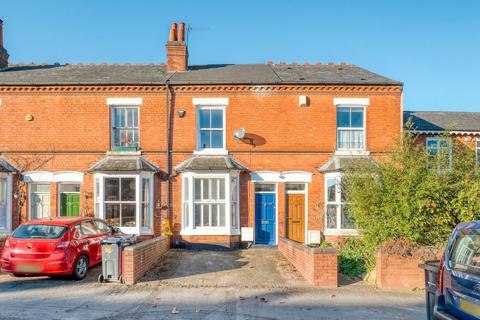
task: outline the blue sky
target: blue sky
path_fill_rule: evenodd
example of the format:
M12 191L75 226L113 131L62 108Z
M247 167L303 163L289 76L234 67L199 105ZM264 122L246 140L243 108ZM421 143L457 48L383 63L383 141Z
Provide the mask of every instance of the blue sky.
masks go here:
M2 0L0 15L4 20L5 45L11 57L10 62L58 62L159 63L165 61L165 46L170 22L183 20L193 28L189 35L190 64L220 63L264 63L270 60L277 62L348 62L405 83L404 103L405 109L420 110L480 111L478 95L480 84L480 1L403 0L399 1L279 1L248 1L171 0L167 1L141 0Z

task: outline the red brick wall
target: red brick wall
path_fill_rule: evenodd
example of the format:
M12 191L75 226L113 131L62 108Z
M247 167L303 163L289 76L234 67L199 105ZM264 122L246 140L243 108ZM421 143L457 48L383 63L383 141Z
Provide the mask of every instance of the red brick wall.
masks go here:
M228 236L211 236L205 235L197 236L199 235L193 236L188 236L184 235L179 237L182 243L188 246L191 245L215 245L227 248L238 248L240 241L240 235Z
M173 86L173 148L173 167L192 155L195 148L195 107L192 103L192 98L229 97L229 104L226 108L226 146L230 154L253 171L265 170L280 171L301 170L313 173L312 180L308 187L308 230L323 230L323 210L319 210L316 204L324 202L324 179L317 169L328 161L335 151L336 137L336 108L332 100L336 97L370 97L370 105L366 108L367 148L375 158L379 158L387 150L393 138L400 134L401 122L401 86L386 90L382 87L368 86L287 86L246 88L233 86ZM32 157L41 159L44 163L35 170L54 171L74 170L83 172L97 161L105 157L110 145L110 109L106 102L106 97L143 97L143 103L140 108L140 146L144 157L165 171L165 94L162 86L114 87L94 87L86 91L80 87L57 87L53 86L38 90L0 88L2 111L0 115L0 154L15 165L19 157ZM241 226L254 226L254 189L248 174L241 174L240 215ZM172 226L174 237L178 240L181 227L181 178L177 176L172 178ZM166 204L164 183L158 177L155 181L154 229L157 236L161 233L161 218L166 212L160 208ZM82 195L80 205L89 215L93 215L93 175L86 174L81 189ZM278 186L278 235L283 236L285 225L284 186L281 182ZM245 127L247 134L254 136L256 147L234 139L233 132L240 127ZM298 107L298 95L307 95L311 101L308 107ZM56 188L54 184L51 195L52 213L57 213ZM22 208L21 221L27 220L28 200ZM187 111L184 118L179 118L176 112L181 109ZM33 115L34 121L25 121L26 114ZM84 199L84 191L91 195Z
M125 248L122 254L122 282L129 285L134 284L140 279L161 256L169 250L170 246L170 239L167 237L158 237L150 240L147 240Z
M306 280L314 286L326 288L334 288L338 287L338 265L336 249L334 248L311 248L306 246L284 238L279 239L278 247L279 251L285 256Z
M376 272L376 284L379 289L392 290L410 290L416 288L424 289L425 285L424 270L418 267L418 265L424 262L420 260L412 258L404 257L397 255L391 255L383 253L380 249L377 253Z

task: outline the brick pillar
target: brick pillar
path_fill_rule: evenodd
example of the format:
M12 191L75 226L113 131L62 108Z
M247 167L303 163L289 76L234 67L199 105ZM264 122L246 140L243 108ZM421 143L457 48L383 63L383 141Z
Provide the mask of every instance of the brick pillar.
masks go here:
M50 183L50 216L53 217L57 217L58 215L58 210L60 205L59 203L58 190L59 184L54 182L52 183Z

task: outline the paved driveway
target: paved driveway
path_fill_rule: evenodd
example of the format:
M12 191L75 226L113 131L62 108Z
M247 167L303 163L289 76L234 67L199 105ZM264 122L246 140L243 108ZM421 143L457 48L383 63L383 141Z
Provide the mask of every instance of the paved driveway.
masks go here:
M13 278L0 273L0 319L83 319L119 319L254 319L258 320L275 319L425 319L423 293L395 293L378 291L370 285L360 282L343 286L336 290L312 289L304 281L276 250L264 249L251 249L230 252L181 251L173 250L150 271L139 285L129 287L115 284L98 284L95 279L101 268L93 269L86 280L77 282L66 279L51 279L44 277Z

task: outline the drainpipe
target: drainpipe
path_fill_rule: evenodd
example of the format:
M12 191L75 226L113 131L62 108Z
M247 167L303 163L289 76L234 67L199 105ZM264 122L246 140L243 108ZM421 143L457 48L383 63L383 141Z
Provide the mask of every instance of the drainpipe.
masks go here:
M171 210L170 205L170 185L171 169L170 156L171 152L170 137L170 103L169 99L170 89L170 82L168 78L165 83L166 91L166 148L166 168L167 172L166 183L166 192L167 204L166 202L167 210L167 219L170 219Z

